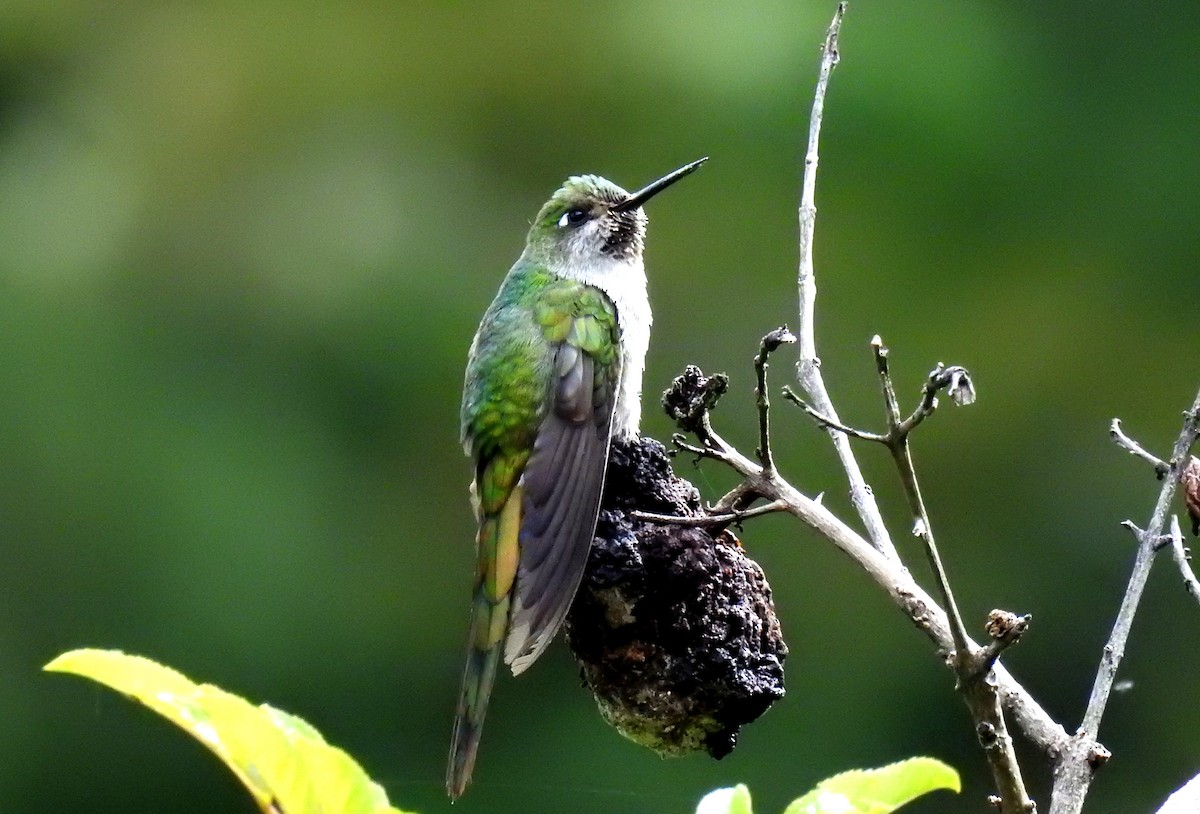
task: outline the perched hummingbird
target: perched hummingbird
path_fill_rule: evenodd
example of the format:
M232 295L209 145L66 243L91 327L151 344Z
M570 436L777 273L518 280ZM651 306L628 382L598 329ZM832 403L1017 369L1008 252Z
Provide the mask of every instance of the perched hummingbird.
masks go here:
M611 438L636 436L640 420L640 392L651 323L642 253L647 220L642 204L708 160L702 157L631 194L601 176L571 176L539 211L527 236L526 245L482 319L470 349L461 410L461 441L475 464L472 497L478 522L477 562L467 658L447 769L447 791L457 799L470 781L488 701L501 657L516 676L530 666L549 644L565 618L583 573L596 525Z

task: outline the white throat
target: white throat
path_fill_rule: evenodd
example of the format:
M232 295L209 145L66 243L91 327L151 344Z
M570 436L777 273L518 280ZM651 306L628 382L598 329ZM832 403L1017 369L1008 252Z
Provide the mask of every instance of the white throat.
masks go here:
M639 257L616 259L593 253L586 262L570 262L554 270L565 277L578 280L601 290L610 298L616 307L620 334L620 349L622 361L622 371L613 421L614 437L628 439L638 435L641 415L641 393L645 359L648 350L652 319L643 260Z

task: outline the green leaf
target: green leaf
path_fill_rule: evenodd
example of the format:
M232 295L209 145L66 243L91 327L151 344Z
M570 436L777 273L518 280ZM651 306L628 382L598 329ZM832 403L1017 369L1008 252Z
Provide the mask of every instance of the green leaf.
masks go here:
M752 814L751 799L748 787L742 783L737 786L717 789L705 795L697 806L696 814Z
M146 658L115 651L84 649L64 653L45 666L44 670L81 675L128 695L181 727L215 753L247 788L264 814L403 814L389 804L385 793L347 753L326 743L317 730L299 718L266 705L255 706L244 699L212 685L198 685L176 671Z
M854 770L839 774L822 781L811 791L791 803L785 810L785 814L887 814L919 796L938 789L961 791L960 779L956 771L940 761L930 758L917 757L871 770Z

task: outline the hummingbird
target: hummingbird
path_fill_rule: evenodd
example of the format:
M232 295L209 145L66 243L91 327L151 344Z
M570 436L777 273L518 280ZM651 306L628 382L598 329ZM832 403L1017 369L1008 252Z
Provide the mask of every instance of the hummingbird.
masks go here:
M642 256L647 219L642 207L650 198L698 168L708 158L700 158L631 193L595 174L569 177L542 207L529 230L524 251L509 271L481 321L470 348L461 409L461 443L475 465L471 493L477 521L477 559L466 662L448 761L447 790L453 800L462 795L471 779L487 705L501 659L516 676L528 668L550 643L566 616L584 572L597 521L611 439L636 437L641 419L640 393L652 319Z

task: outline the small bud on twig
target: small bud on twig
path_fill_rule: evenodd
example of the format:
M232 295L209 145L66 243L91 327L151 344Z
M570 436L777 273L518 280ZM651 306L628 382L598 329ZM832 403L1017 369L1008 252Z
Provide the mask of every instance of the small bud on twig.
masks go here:
M1027 629L1031 621L1031 615L1020 616L1012 612L1000 609L993 609L989 614L985 630L992 639L1009 643L1015 643Z
M769 332L762 340L762 345L765 351L769 353L776 351L782 344L793 344L797 341L796 337L792 334L786 324Z
M956 365L945 368L940 362L929 378L929 389L933 391L944 388L957 406L966 406L972 404L976 399L976 394L970 374L966 368Z

